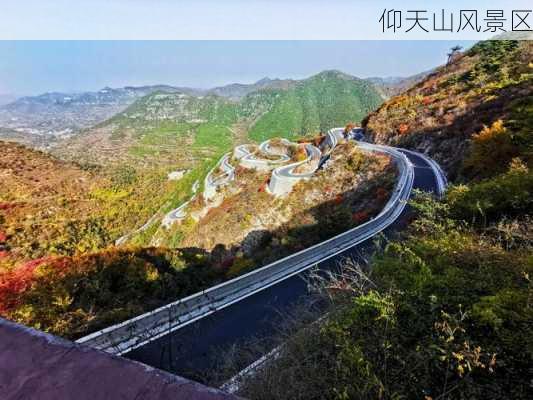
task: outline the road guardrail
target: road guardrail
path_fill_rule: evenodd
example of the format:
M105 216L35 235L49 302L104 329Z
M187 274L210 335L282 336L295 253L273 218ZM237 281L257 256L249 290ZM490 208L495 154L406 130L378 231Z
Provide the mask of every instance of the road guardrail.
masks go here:
M402 212L410 195L414 179L414 168L406 155L390 147L359 142L359 146L364 150L389 154L395 162L398 168L399 176L390 199L380 213L373 219L334 237L243 275L128 320L106 328L81 338L76 341L113 354L121 355L146 344L209 315L299 273L342 252L372 237L382 231L395 221Z

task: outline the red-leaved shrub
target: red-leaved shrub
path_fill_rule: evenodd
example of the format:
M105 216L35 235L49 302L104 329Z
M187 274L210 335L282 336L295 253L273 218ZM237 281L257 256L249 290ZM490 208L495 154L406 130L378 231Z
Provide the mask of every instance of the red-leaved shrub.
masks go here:
M51 265L58 274L56 277L62 276L66 270L67 265L66 260L62 258L54 259L50 257L41 258L29 261L7 272L0 275L0 314L3 314L18 306L21 295L30 288L36 277L35 272L38 267L47 263L51 263Z
M398 132L401 136L402 135L406 134L409 130L409 125L405 123L403 123L399 125L398 130Z
M360 224L367 221L369 217L369 213L365 210L354 213L352 216L353 221L357 224Z

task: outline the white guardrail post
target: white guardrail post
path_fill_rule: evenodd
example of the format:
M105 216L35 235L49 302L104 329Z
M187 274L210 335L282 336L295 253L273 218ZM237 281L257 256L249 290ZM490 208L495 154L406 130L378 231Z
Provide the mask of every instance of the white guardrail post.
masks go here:
M76 341L110 353L120 355L146 344L243 299L301 272L314 265L330 258L368 239L382 231L395 221L402 212L410 196L414 179L414 168L407 156L394 148L366 143L358 142L363 150L389 154L394 159L399 171L399 176L391 197L381 212L373 219L332 238L248 273L123 322L106 328L81 338Z

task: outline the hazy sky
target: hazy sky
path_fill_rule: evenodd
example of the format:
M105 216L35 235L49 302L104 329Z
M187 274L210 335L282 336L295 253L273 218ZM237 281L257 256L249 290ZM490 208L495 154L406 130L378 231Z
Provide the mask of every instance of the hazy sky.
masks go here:
M204 88L236 82L250 83L267 76L273 78L304 78L325 69L338 69L359 77L380 76L409 76L432 68L445 62L448 49L455 44L469 46L474 42L420 41L0 41L0 94L34 94L50 91L74 91L97 90L105 86L119 87L128 85L163 84Z
M224 39L245 40L295 40L328 40L406 39L421 39L478 40L487 35L468 36L469 31L438 32L434 34L415 29L405 36L398 32L385 35L378 20L385 9L403 11L404 15L409 10L426 10L428 19L445 8L446 13L454 12L457 24L460 9L478 9L482 19L488 9L505 10L505 17L510 18L512 10L531 9L531 0L0 0L0 39L42 39L123 40L170 39L174 40L193 39L216 40Z

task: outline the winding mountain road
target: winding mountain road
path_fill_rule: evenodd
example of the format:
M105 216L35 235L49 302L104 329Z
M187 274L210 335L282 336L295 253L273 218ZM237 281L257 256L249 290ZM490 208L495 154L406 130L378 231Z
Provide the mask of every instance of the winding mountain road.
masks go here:
M400 168L400 174L394 193L382 212L372 220L347 232L247 274L125 322L102 330L79 340L83 343L183 375L199 379L197 374L216 365L218 361L219 349L237 345L261 337L270 337L275 330L279 315L291 310L295 304L308 296L308 289L304 279L310 266L317 265L321 268L328 268L347 256L360 256L362 252L371 249L373 237L381 231L390 236L403 225L407 211L405 202L410 196L413 187L441 195L445 184L445 178L436 163L421 154L399 149L359 142L363 150L389 153L395 159ZM332 130L335 136L340 130Z
M309 289L305 279L309 272L304 271L257 292L220 310L131 351L123 355L129 358L201 381L204 373L222 363L222 349L226 350L246 343L263 341L277 331L284 315L292 310L309 296ZM405 150L400 150L412 163L414 171L413 188L431 192L441 196L443 190L439 182L442 178L424 155ZM373 236L360 243L337 254L333 257L318 264L318 268L330 268L347 257L361 258L364 253L366 259L373 248ZM385 237L392 237L399 230L405 226L410 207L405 207L396 220L383 231Z
M195 181L192 187L192 192L193 196L187 201L178 207L172 210L165 215L160 224L166 228L170 228L171 225L175 222L181 220L185 218L187 214L185 210L190 202L194 199L197 191L199 187L199 181Z
M288 155L290 146L297 146L297 144L285 139L280 139L278 143L282 148L275 149L273 140L267 140L261 143L256 150L252 145L241 145L236 147L234 151L234 157L239 160L239 164L247 168L252 168L264 171L272 171L268 187L268 191L272 194L278 196L283 196L289 193L298 181L311 177L319 167L321 159L324 157L320 149L311 144L305 144L305 150L307 155L304 160L288 163L292 158ZM297 172L296 169L307 164L309 166L305 172ZM327 156L333 149L337 143L336 139L333 139L333 143L328 150ZM260 153L271 158L263 158L257 153ZM328 133L328 141L330 138L331 133Z
M235 175L235 169L229 161L231 157L231 153L227 153L222 157L216 165L207 175L204 181L204 189L203 196L205 200L211 200L216 194L218 188L227 184L234 179Z
M285 163L290 160L290 157L282 152L273 150L271 146L271 140L266 140L258 146L246 144L235 147L234 157L239 160L239 164L244 167L264 171L269 171L278 166ZM280 143L284 146L288 147L292 145L293 143L286 139L281 139ZM263 153L265 156L278 157L273 159L263 158L257 153Z

